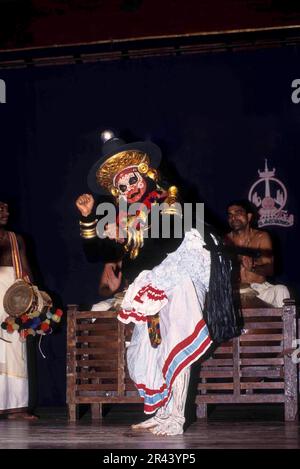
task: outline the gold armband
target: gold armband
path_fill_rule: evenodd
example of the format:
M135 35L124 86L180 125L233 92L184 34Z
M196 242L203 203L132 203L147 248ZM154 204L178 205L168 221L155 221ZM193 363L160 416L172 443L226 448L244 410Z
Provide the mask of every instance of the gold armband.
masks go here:
M86 227L86 228L96 225L98 220L96 218L94 221L90 222L87 223L80 220L79 223L81 227Z
M81 237L86 239L95 238L97 236L96 229L95 227L94 229L86 230L80 230L80 235Z
M94 238L97 236L96 230L97 220L96 218L95 220L91 222L87 222L79 221L80 229L80 236L85 239L89 239Z

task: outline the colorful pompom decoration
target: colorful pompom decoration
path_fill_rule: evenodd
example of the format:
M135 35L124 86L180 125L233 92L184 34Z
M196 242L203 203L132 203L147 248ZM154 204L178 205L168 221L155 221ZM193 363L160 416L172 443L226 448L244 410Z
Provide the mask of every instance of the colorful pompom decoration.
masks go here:
M41 312L37 311L33 311L32 313L25 313L15 319L9 316L1 323L1 328L7 331L7 333L13 333L15 330L19 333L21 341L25 341L28 335L34 335L38 334L43 335L50 334L60 321L63 314L63 310L59 309L54 310L54 307L52 312L50 308L46 311Z

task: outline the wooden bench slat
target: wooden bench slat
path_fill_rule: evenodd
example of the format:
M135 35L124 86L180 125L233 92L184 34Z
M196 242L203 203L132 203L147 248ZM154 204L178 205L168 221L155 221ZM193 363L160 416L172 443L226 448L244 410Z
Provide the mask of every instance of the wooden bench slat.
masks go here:
M232 370L230 371L217 370L211 371L202 370L200 375L200 379L203 378L227 378L233 377L233 372Z
M219 390L221 389L226 390L233 390L234 384L235 383L200 383L202 384L198 384L198 389L201 390L212 390L214 389Z
M280 308L251 308L253 309L244 308L242 311L243 318L256 317L260 318L265 317L282 317L282 309Z
M271 394L271 393L267 395L265 394L252 394L247 395L247 394L236 396L228 394L199 394L196 398L196 403L235 403L239 404L246 403L285 403L285 398L283 394Z
M240 375L241 378L257 377L276 378L281 378L281 370L276 369L274 370L270 370L266 369L260 370L255 369L251 370L246 370L245 372L242 368Z
M252 353L263 353L261 354L269 353L267 354L274 353L278 353L282 352L283 348L282 346L255 346L257 345L251 346L245 346L241 345L240 350L241 354Z
M246 359L242 358L241 360L240 358L240 363L242 366L245 365L267 365L265 364L272 365L283 365L284 363L284 359L282 358L254 358Z
M244 326L244 329L250 329L248 330L256 329L254 330L265 329L283 329L283 322L281 321L276 322L272 321L268 322L257 322L247 321Z
M214 351L214 355L225 354L229 354L231 353L232 355L233 350L232 346L228 347L221 347L223 346L219 347Z
M87 335L85 336L81 336L77 337L77 342L78 344L87 343L101 343L101 337L99 336ZM117 348L117 343L111 342L110 345L111 348ZM109 344L109 341L105 341L106 344Z
M248 382L246 383L242 382L241 385L241 389L284 389L284 383L282 382Z
M88 391L86 390L95 391L117 391L117 379L115 383L97 384L76 384L76 388L75 386L76 391Z
M94 379L109 378L113 378L117 377L117 370L115 371L97 371L91 372L93 371L87 371L77 372L76 374L76 378L83 379Z
M267 342L282 341L283 339L283 334L246 334L240 336L240 342L247 342L251 341L256 342L262 341Z
M224 366L233 365L233 359L218 359L210 358L201 364L202 368L203 366L207 367L214 366ZM204 364L205 362L205 366Z
M117 324L111 322L107 324L95 323L81 324L77 324L76 329L76 330L81 332L84 331L108 331L106 332L113 331L117 331Z
M107 358L109 355L110 359L111 357L116 355L117 351L117 347L116 346L112 348L104 344L95 342L93 342L89 344L81 344L81 347L76 349L76 355L90 355L96 353L97 351L103 353Z
M116 322L118 320L114 319L116 320L111 320L107 323L89 322L78 323L76 326L76 331L77 335L80 335L85 333L89 335L91 331L95 331L96 334L98 330L99 331L108 331L106 332L113 331L117 331L118 329Z
M104 365L108 366L110 364L115 364L116 362L116 360L109 359L101 360L93 359L89 359L87 360L76 360L76 367L98 366Z
M104 319L102 320L111 319L116 319L118 314L114 311L76 311L76 321L87 319Z

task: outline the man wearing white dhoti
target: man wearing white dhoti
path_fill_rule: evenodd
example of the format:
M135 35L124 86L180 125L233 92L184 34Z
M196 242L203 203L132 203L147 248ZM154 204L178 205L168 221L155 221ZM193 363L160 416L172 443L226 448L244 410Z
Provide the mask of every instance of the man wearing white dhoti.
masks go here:
M10 334L2 329L0 331L0 361L0 411L8 410L23 409L27 408L28 404L28 384L27 371L26 348L26 343L19 341L19 335L17 332ZM0 296L1 300L0 311L0 318L1 324L7 316L3 308L3 298L7 290L15 281L15 275L13 267L0 267Z
M21 342L18 331L10 333L0 327L0 414L7 414L9 418L15 418L34 419L33 410L33 400L29 406L28 358L28 354L30 362L34 361L33 355L36 351L32 349L32 343L29 344L30 350L28 351L26 342ZM7 316L3 306L3 299L6 292L11 285L15 282L16 278L27 277L31 276L25 252L25 248L23 240L20 236L6 230L5 227L7 223L9 214L7 203L0 202L0 324L4 321ZM30 383L31 389L33 391L32 383Z
M174 228L177 222L182 222L182 212L178 202L178 190L174 185L164 189L156 169L160 163L161 155L160 149L152 142L137 142L128 144L111 134L104 142L101 159L94 164L88 176L88 184L93 192L103 194L107 191L113 195L116 207L121 199L135 209L126 214L120 207L115 222L103 226L103 232L97 227L98 219L94 212L94 197L90 194L83 194L77 200L76 204L81 214L80 230L88 260L112 262L105 278L110 291L122 283L118 267L122 266L122 272L129 285L118 315L119 321L135 323L133 335L127 350L127 360L129 373L144 401L144 410L146 414L157 413L154 417L131 428L147 429L157 434L175 435L183 432L185 406L191 365L209 349L213 341L221 342L239 334L240 329L232 303L229 263L213 249L218 243L207 229L203 238L198 230L192 228L182 237L176 237ZM155 232L151 209L159 204L161 227L168 218L173 228L167 238Z

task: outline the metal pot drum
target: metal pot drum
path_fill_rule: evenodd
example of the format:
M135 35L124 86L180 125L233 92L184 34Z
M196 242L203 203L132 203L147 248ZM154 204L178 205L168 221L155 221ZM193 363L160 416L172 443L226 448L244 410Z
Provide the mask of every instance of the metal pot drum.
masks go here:
M29 314L34 311L42 312L43 308L46 307L48 308L52 306L52 301L47 292L39 291L37 287L19 278L14 284L9 287L4 296L3 300L3 304L5 312L10 316L15 318L20 316L25 313Z

